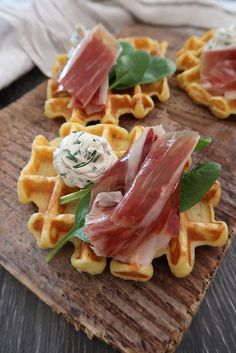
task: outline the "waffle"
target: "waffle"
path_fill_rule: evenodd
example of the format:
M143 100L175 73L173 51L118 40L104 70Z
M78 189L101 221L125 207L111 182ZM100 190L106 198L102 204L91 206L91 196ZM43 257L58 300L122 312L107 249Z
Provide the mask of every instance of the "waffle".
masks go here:
M38 208L38 212L31 216L28 223L29 230L36 238L39 247L43 249L54 247L58 242L70 229L74 223L75 203L70 203L63 206L59 204L60 197L77 190L66 186L61 177L57 175L52 163L53 153L63 137L74 131L86 131L103 137L108 140L117 156L121 157L130 146L142 133L144 127L138 126L134 127L130 132L118 126L102 124L86 127L74 122L69 122L62 125L60 131L60 137L50 142L43 136L36 136L32 146L32 152L29 162L22 171L18 181L18 197L20 202L24 204L34 202ZM157 257L166 254L171 271L178 277L187 276L192 270L194 263L195 247L202 245L222 246L226 243L228 235L226 223L215 220L213 208L217 205L221 192L220 185L217 181L212 188L205 196L203 200L189 210L181 214L181 228L179 238L171 240L169 247L164 252L158 253ZM75 238L71 240L75 248L71 261L73 267L80 272L87 272L91 274L97 274L102 273L106 266L106 259L95 255L87 244ZM140 281L147 281L153 276L153 265L146 267L135 264L125 264L113 259L110 264L110 271L115 276L125 279Z
M59 144L63 137L69 134L73 131L84 131L104 137L110 144L114 152L119 158L123 155L134 141L142 134L143 127L139 126L134 127L130 133L126 130L118 126L102 124L86 127L73 122L62 124L60 131L60 137L49 142L43 135L36 136L32 145L32 153L29 161L22 171L19 178L17 187L19 201L24 204L32 202L38 207L38 212L31 215L28 224L29 231L35 236L38 246L43 249L52 248L63 238L73 225L76 203L71 203L64 205L59 204L60 197L67 194L78 190L78 188L73 188L66 186L61 177L56 172L53 166L53 153ZM71 259L72 265L79 271L85 271L94 274L101 273L104 269L106 265L106 259L96 256L88 245L76 239L72 240L75 247L75 251Z
M181 212L180 227L180 232L178 237L171 240L167 249L157 255L158 258L164 254L166 254L169 266L173 274L177 277L186 277L193 269L195 258L195 247L207 245L216 247L220 247L226 244L228 237L228 228L225 222L215 220L214 212L214 208L219 202L221 194L221 187L219 182L215 182L211 189L207 192L202 200L190 209L182 213Z
M119 125L119 117L124 114L129 113L138 119L144 118L154 107L153 97L157 97L159 101L164 102L169 99L170 93L167 78L162 79L159 81L149 84L141 85L137 85L133 88L125 91L121 94L119 94L109 91L106 105L103 111L88 116L83 109L75 108L68 108L68 104L71 98L68 92L57 92L58 85L56 81L57 74L67 61L68 57L65 55L57 55L56 62L52 70L52 78L48 80L47 93L47 98L45 104L45 115L50 118L64 117L68 121L73 121L85 126L92 121L100 121L100 123ZM156 55L165 56L167 46L167 42L159 42L147 37L133 37L122 39L128 42L137 49L145 50L152 55Z
M228 118L232 114L236 114L236 100L228 100L221 96L214 96L207 91L202 85L200 79L200 60L203 48L206 44L212 37L214 32L212 30L207 32L201 37L193 36L188 39L183 47L177 52L176 57L177 70L182 72L177 75L176 79L178 84L181 89L185 90L195 103L203 105L209 107L212 113L217 117L223 119Z
M221 192L221 187L219 182L216 182L200 202L185 212L181 213L180 226L180 232L178 237L172 239L166 249L156 254L156 258L166 255L171 272L177 277L184 277L190 274L193 269L195 258L195 249L199 246L207 245L219 247L227 243L228 235L228 229L226 223L221 221L216 221L214 217L214 207L219 203ZM110 266L111 273L116 276L125 279L129 279L143 281L150 279L153 273L152 265L145 267L134 264L123 264L116 260L112 260Z

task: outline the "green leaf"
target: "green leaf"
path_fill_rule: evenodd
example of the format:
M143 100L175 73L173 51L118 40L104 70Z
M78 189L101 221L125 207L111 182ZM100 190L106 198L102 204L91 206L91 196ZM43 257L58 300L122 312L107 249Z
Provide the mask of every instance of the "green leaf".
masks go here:
M88 189L80 200L77 206L75 214L75 222L71 230L70 231L71 234L73 234L80 228L84 226L85 218L89 210L89 206L91 193L91 189Z
M144 51L139 50L135 50L131 44L122 40L120 43L121 48L121 52L116 64L112 69L109 74L109 84L111 89L122 90L135 86L137 84L144 84L154 82L171 75L175 72L176 66L174 62L166 58L162 58L151 55ZM147 63L147 57L150 60ZM146 58L143 58L145 54Z
M194 152L199 151L200 151L210 144L212 142L212 138L210 137L209 137L205 139L204 138L200 138L194 150Z
M174 62L166 58L159 58L154 56L150 56L149 66L148 67L144 74L142 80L138 83L141 84L145 84L157 81L165 77L171 76L176 70L176 66Z
M73 202L73 201L80 200L88 190L91 190L92 186L93 185L89 185L88 187L81 189L79 191L72 193L66 195L61 197L60 200L60 205L62 205Z
M81 228L75 233L74 232L74 237L78 238L83 241L89 243L90 243L89 239L87 237L84 233L84 228L85 227Z
M124 41L120 41L119 43L121 48L121 50L118 60L117 58L117 62L118 62L122 55L129 55L131 52L135 51L134 50L133 46L129 43ZM109 84L111 85L114 81L116 75L115 70L116 65L115 64L111 70L110 69L109 76Z
M77 206L75 214L75 221L73 226L71 229L64 238L62 238L59 242L49 253L46 258L46 262L50 262L55 256L65 245L69 240L78 234L78 231L83 227L85 222L85 218L88 213L89 209L89 205L91 193L91 189L88 189L84 194L80 200Z
M138 83L142 78L149 64L150 57L148 53L143 51L134 51L128 55L124 55L120 57L120 58L117 62L115 69L116 78L110 87L112 90L113 88L117 89L125 87L126 88L132 87Z
M129 43L125 41L120 41L119 43L121 47L121 52L119 58L123 55L128 55L133 52L135 51L134 47Z
M207 162L191 170L184 173L181 180L180 197L180 212L185 211L193 206L203 198L206 193L212 186L219 176L221 171L221 165L217 163L211 162Z

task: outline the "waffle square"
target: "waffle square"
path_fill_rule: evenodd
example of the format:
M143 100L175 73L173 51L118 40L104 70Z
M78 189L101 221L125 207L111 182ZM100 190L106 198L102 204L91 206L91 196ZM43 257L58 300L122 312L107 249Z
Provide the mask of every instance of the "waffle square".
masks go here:
M35 237L40 248L53 248L58 242L70 229L74 223L75 203L60 205L60 197L77 190L66 186L61 177L57 175L53 165L53 152L57 147L63 137L74 131L86 131L103 137L107 139L118 157L122 156L130 146L142 134L143 126L135 126L130 132L118 126L106 124L100 124L86 127L74 122L67 122L62 125L60 131L60 137L49 142L44 136L36 136L32 146L32 153L29 161L22 171L18 181L18 197L20 202L24 204L32 202L38 207L38 212L31 215L28 224L29 230ZM171 271L175 276L180 277L186 276L192 271L194 264L195 248L202 245L221 246L226 243L228 236L227 225L223 222L214 220L214 208L220 200L221 186L217 181L200 202L190 209L181 214L181 227L179 237L171 240L167 249L157 254L157 258L166 254ZM76 270L96 274L102 273L106 266L106 259L95 255L89 246L76 238L72 240L75 250L71 258L72 265ZM110 270L113 275L125 279L139 281L147 281L153 276L153 265L146 267L135 264L125 264L113 259L110 264Z
M58 73L66 62L68 58L67 55L58 55L54 66L52 70L52 78L48 80L47 93L47 98L45 104L45 115L50 118L64 117L68 121L73 121L85 126L92 121L98 121L101 123L118 125L120 116L124 114L129 113L138 119L144 118L154 107L153 97L157 97L159 101L164 102L168 100L170 96L170 93L167 78L162 79L159 81L149 84L141 85L137 85L133 88L126 91L120 94L109 91L106 106L103 111L89 115L82 109L76 108L68 108L68 104L71 98L68 92L57 92L58 85L56 78ZM144 50L153 55L165 56L166 50L168 45L167 42L159 42L148 37L130 37L121 39L130 43L134 48Z
M228 118L232 114L236 114L236 100L228 100L222 96L214 96L207 91L202 85L200 79L200 60L203 49L207 42L213 37L214 31L212 30L207 32L201 37L193 36L188 39L184 45L184 47L179 50L176 55L176 60L177 70L181 72L176 76L177 82L180 88L186 91L195 103L203 105L209 107L212 113L217 117L223 119Z

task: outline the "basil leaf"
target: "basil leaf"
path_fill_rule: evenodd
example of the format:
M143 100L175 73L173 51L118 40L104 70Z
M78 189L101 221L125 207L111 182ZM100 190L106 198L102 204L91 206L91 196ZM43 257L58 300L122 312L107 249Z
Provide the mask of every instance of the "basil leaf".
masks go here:
M212 138L210 137L209 137L205 139L204 138L200 138L194 150L194 152L199 151L200 151L210 144L212 142Z
M207 162L191 170L184 173L181 179L180 196L180 212L185 211L193 206L203 198L206 193L211 187L220 175L221 169L221 165L217 163L211 162Z
M64 247L66 243L78 233L79 229L83 227L85 222L85 218L88 213L89 209L89 205L91 193L91 189L88 189L82 197L79 202L76 209L75 216L75 222L72 228L71 229L64 238L62 238L59 242L49 253L46 258L46 262L50 262L60 250Z
M142 78L149 64L150 57L148 53L143 51L135 51L127 55L122 55L117 62L115 69L116 78L114 82L110 86L111 89L119 89L119 88L123 89L123 87L127 88L132 87L138 83Z
M174 62L168 59L164 58L159 58L154 56L150 56L149 66L148 67L144 74L142 80L138 83L141 84L145 84L157 81L165 77L171 76L176 70L176 66Z

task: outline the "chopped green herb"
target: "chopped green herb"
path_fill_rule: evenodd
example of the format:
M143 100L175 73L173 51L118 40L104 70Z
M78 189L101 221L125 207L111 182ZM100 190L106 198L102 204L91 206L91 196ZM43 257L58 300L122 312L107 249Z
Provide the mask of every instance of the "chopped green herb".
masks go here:
M72 161L77 163L78 161L77 156L76 158L75 154L73 154L69 151L68 150L66 157L68 159Z
M92 152L88 152L88 155L85 156L89 159L88 160L87 162L82 162L72 167L75 169L78 169L83 167L87 165L95 159L97 154L99 153L95 150L91 153Z
M94 157L93 161L94 163L97 162L98 158L99 159L101 155L100 153L96 153L98 154Z

